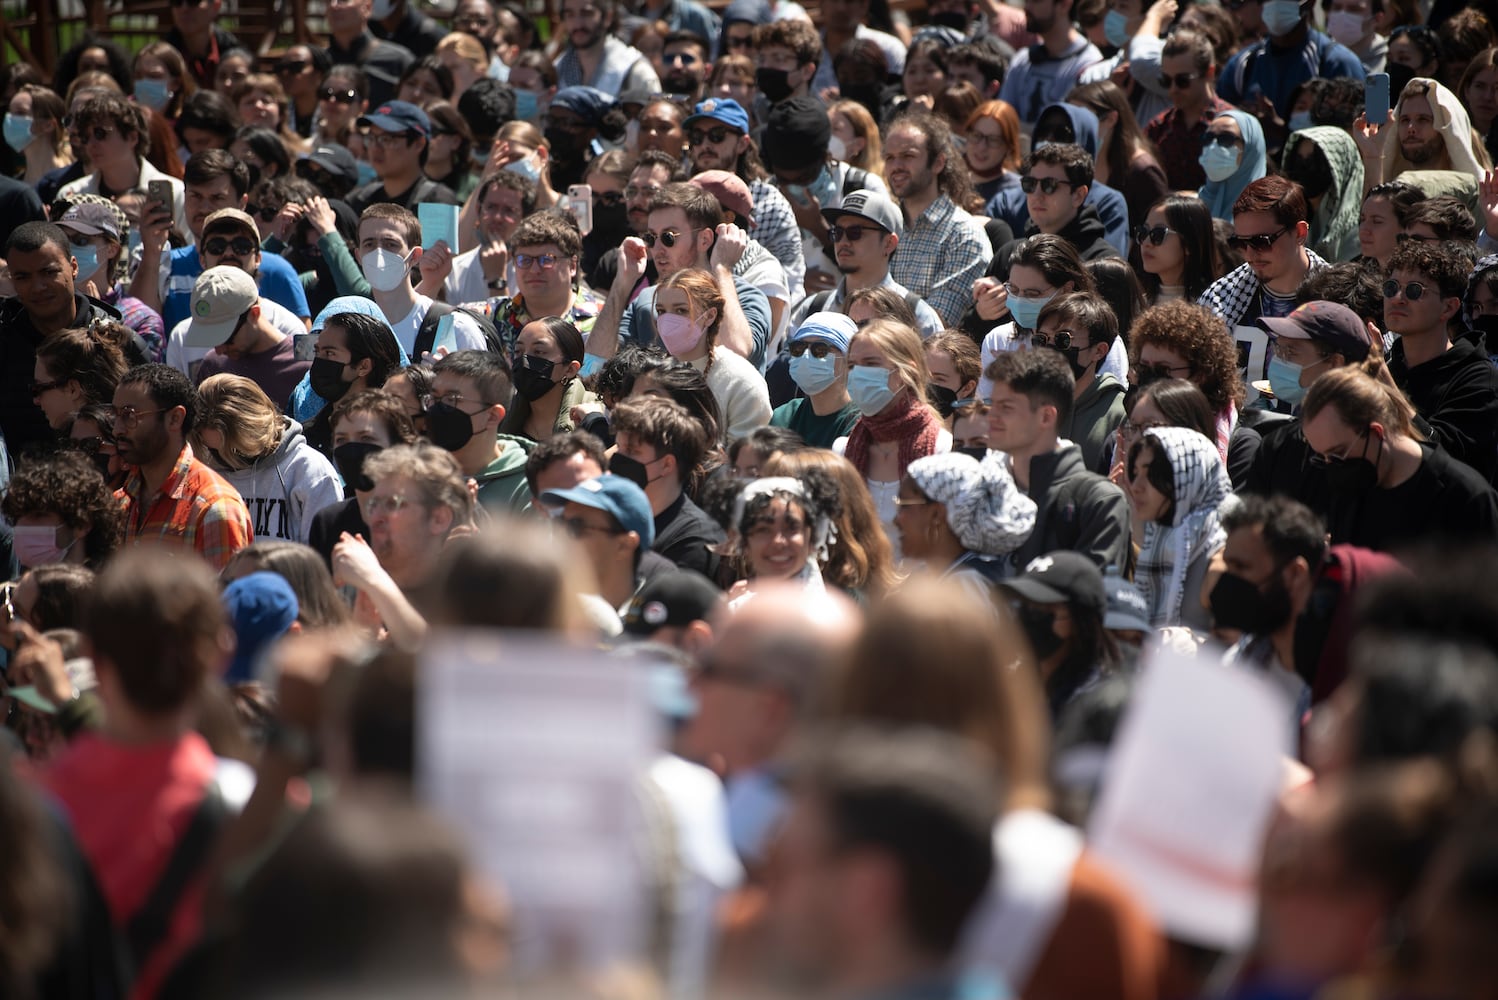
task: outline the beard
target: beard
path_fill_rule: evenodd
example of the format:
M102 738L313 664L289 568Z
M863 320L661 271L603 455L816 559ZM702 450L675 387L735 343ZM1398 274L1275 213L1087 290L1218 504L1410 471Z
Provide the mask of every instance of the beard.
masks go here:
M1401 142L1400 148L1403 155L1412 165L1421 166L1427 165L1439 158L1446 146L1443 139L1438 133L1424 143Z
M666 93L682 95L695 95L698 91L700 84L690 73L677 73L667 73L662 80L662 86Z

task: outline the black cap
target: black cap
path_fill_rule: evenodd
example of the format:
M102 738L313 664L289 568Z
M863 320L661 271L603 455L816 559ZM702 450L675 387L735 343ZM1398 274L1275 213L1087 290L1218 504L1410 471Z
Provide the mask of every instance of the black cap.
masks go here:
M789 99L772 106L761 141L762 151L766 163L785 169L803 168L825 160L831 137L830 126L826 107L814 97L807 96Z
M685 626L695 621L708 619L722 604L722 592L704 576L692 570L676 569L657 574L644 585L631 601L623 620L624 632L632 636L641 637L653 635L659 628Z
M306 157L305 162L317 166L334 177L346 181L351 184L358 181L358 167L356 159L346 147L332 142L322 142L313 147Z
M1101 570L1091 559L1072 551L1058 550L1032 560L1021 576L1004 581L999 585L1026 599L1041 604L1068 603L1074 607L1091 611L1100 620L1104 618L1107 606L1107 598Z

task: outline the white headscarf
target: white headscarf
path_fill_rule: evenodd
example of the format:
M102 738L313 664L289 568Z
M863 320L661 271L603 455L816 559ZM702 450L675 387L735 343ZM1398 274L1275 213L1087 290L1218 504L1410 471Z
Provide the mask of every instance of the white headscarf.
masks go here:
M1158 627L1180 624L1187 570L1196 559L1221 547L1226 537L1220 522L1220 513L1235 501L1227 472L1215 444L1196 430L1179 427L1161 427L1146 432L1145 441L1171 468L1174 491L1172 524L1167 526L1152 521L1147 523L1135 578L1149 606L1151 626Z

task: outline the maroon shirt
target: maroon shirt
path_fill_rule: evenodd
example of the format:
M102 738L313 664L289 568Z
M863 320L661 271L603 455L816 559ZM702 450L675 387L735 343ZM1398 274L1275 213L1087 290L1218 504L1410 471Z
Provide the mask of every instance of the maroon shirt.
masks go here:
M1188 123L1180 109L1175 107L1167 108L1150 121L1146 127L1146 135L1156 146L1170 189L1195 191L1202 187L1207 180L1199 161L1202 150L1201 139L1210 122L1225 111L1234 110L1235 106L1213 95L1196 121Z

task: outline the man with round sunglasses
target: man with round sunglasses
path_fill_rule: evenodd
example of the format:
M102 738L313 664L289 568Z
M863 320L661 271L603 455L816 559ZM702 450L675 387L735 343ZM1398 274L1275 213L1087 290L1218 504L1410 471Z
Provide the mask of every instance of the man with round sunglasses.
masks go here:
M1498 376L1483 349L1466 338L1453 342L1449 327L1460 315L1470 266L1452 245L1415 242L1398 244L1388 263L1383 286L1385 325L1398 338L1389 357L1389 368L1396 384L1429 426L1429 439L1491 481L1498 466Z
M905 298L916 315L918 328L923 337L933 335L946 327L940 316L922 299L912 293L890 275L890 263L897 251L904 232L904 224L900 210L886 194L873 190L857 190L844 197L839 205L822 209L822 214L827 223L836 266L842 277L834 288L807 297L795 306L789 320L793 329L813 313L825 311L841 312L849 294L862 288L885 287Z

